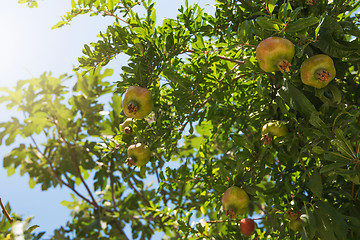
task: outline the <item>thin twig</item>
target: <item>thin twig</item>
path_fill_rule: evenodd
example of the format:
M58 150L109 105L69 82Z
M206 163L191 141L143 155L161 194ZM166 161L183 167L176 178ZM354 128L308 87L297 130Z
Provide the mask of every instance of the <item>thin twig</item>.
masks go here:
M218 55L217 57L223 60L229 61L232 62L239 64L245 64L245 61L242 61L234 59L229 58L224 56Z
M109 10L104 10L104 12L106 15L114 17L119 20L127 24L131 27L132 27L132 25L123 19L119 17L111 12L107 11Z
M45 159L49 165L51 171L55 177L58 181L60 183L64 185L73 191L74 193L85 201L92 205L93 205L92 202L85 197L81 194L74 188L72 187L67 183L63 180L61 178L56 172L54 167L52 163L49 158L48 158L43 154L38 146L38 145L33 137L34 136L30 136L31 139L37 150L37 151L41 156L41 157Z
M129 179L128 183L130 187L131 188L138 194L143 201L148 207L151 206L150 202L149 202L147 198L146 200L146 197L137 189L135 187L132 183L130 179Z
M308 173L305 165L304 162L300 156L300 161L303 168L306 173L307 171L307 176L310 178L311 177L309 171Z
M110 170L109 173L110 183L112 198L112 202L114 211L119 213L120 215L120 212L117 207L115 196L115 191L113 177L113 160L111 159L109 169ZM128 239L123 229L119 223L120 222L116 221L115 222L117 228L126 239Z
M245 61L242 61L226 57L221 55L217 55L217 57L223 60L229 61L232 62L239 64L245 64ZM195 53L195 51L191 49L185 49L185 50L180 53L180 54L185 53Z
M254 205L256 205L266 216L267 212L266 211L259 203L255 202L254 201Z
M67 144L70 149L72 153L72 156L73 160L78 176L81 180L86 189L89 194L90 198L91 198L93 202L92 206L93 205L98 208L99 208L99 206L96 201L93 195L86 182L82 176L81 171L79 167L78 161L76 153L74 146L67 142Z
M144 195L135 187L131 181L131 180L129 177L128 183L129 187L134 190L137 195L142 199L145 204L145 205L150 206L151 206L150 202L146 199ZM126 175L126 173L123 169L119 169L124 176Z
M113 169L113 160L110 160L109 173L110 183L112 198L113 207L117 212L117 206L115 196L115 191L113 177L113 173L112 175Z
M218 223L233 222L238 222L242 219L230 219L226 220L211 220L206 222L208 223ZM264 218L252 218L252 220L261 220Z
M53 116L53 123L54 123L59 136L61 141L66 145L71 152L72 156L72 158L77 174L87 191L92 201L91 205L96 206L94 207L99 208L99 206L96 201L93 195L86 182L82 176L78 161L77 154L76 155L75 145L72 144L65 139L59 126L57 123L57 121Z
M2 202L1 197L0 199L0 203L3 214L4 214L10 223L14 222L13 221L13 220L10 216Z

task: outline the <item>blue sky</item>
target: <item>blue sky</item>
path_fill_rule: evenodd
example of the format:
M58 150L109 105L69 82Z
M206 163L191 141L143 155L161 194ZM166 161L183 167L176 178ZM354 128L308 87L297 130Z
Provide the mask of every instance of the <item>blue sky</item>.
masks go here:
M9 0L1 2L0 15L0 28L2 35L0 39L0 87L10 87L15 85L17 80L26 79L40 76L44 72L51 72L55 77L65 73L71 74L73 66L78 66L77 58L81 56L83 45L97 40L97 34L102 31L114 20L110 17L97 17L81 16L77 18L70 25L59 29L51 30L51 27L59 21L61 16L71 9L69 0L40 0L38 8L30 9L14 0ZM34 216L32 223L40 226L39 231L47 231L50 235L53 230L65 224L70 217L70 212L59 203L63 200L70 200L69 191L64 188L50 189L44 192L37 186L33 189L28 188L28 175L20 176L19 171L9 177L0 164L0 196L5 203L9 202L13 211L25 217ZM158 23L165 17L175 18L179 6L186 0L171 0L171 5L168 0L158 0L156 6ZM114 82L119 80L120 67L126 63L125 59L119 57L107 66L116 69L113 77L109 80ZM6 114L0 114L0 122L4 122L13 115L14 111L6 110L5 106L1 103L0 111ZM202 0L189 0L189 4L198 3L202 7L215 1ZM0 145L0 157L2 160L6 153L10 151L11 147ZM206 6L208 12L213 10L211 6Z

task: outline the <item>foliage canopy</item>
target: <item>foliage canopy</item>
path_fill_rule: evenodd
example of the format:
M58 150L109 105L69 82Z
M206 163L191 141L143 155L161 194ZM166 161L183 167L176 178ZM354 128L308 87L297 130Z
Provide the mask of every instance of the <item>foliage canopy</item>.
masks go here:
M159 231L171 239L245 239L238 227L241 217L255 218L258 226L253 239L360 239L360 140L360 73L360 16L357 12L360 2L353 0L282 1L272 0L258 1L216 0L214 13L207 13L197 5L190 5L186 2L175 19L165 19L160 23L156 22L156 4L150 0L137 1L125 0L71 0L72 8L54 28L62 27L81 14L113 17L115 22L100 34L98 41L85 46L74 76L65 74L57 78L46 72L38 78L19 81L14 89L3 89L2 103L23 113L23 118L17 117L0 124L0 143L14 146L2 163L10 175L17 169L30 176L29 186L41 185L42 190L65 186L73 191L73 201L62 204L72 210L72 221L54 231L52 239L149 239ZM271 36L285 37L295 45L296 52L289 72L264 73L258 66L255 50L259 42ZM132 85L148 88L153 94L154 110L147 118L134 121L133 134L123 134L119 125L127 119L121 109L121 95ZM317 89L303 84L300 79L300 65L306 58L321 53L330 56L336 65L336 78L326 88ZM247 213L231 221L222 210L221 198L226 189L234 184L248 192L251 202ZM135 143L143 143L151 149L151 159L145 168L130 168L125 164L127 147ZM288 135L274 138L271 144L262 144L261 130L263 125L272 120L282 121L289 130ZM106 65L120 54L129 58L116 85L107 81L114 78L112 69L106 69ZM290 230L286 212L290 211L301 212L302 230L296 233ZM11 236L11 225L4 215L0 224L0 237ZM43 233L31 233L33 226L25 234L27 239L40 239ZM75 86L65 86L68 78L76 79ZM35 0L21 1L36 7ZM100 101L105 98L110 100L107 105ZM125 232L124 227L130 227L132 232ZM18 135L26 139L21 144Z

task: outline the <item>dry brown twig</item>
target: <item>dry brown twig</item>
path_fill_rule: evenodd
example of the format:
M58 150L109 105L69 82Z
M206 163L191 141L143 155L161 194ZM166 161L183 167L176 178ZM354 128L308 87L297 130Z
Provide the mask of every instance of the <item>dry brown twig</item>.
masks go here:
M6 217L11 224L13 221L13 220L10 216L2 202L1 197L0 199L0 204L2 211L2 212Z

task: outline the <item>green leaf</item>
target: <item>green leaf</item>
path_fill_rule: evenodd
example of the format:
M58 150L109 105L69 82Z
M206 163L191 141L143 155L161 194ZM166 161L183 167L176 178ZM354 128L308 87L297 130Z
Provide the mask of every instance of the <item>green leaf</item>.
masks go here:
M342 98L342 93L340 89L334 85L333 84L329 84L328 87L330 90L332 94L334 102L339 104L341 102Z
M336 138L340 140L339 145L338 147L340 148L345 152L349 154L348 156L352 158L355 158L356 155L353 148L351 143L345 138L343 131L339 128L338 128L334 130L334 131Z
M354 56L360 57L359 47L360 49L359 44L355 42L346 42L342 40L344 33L343 27L339 24L335 18L328 16L326 16L319 30L318 41L312 43L315 47L319 48L322 52L332 57L339 58Z
M255 21L260 27L266 30L273 31L279 31L280 27L278 27L283 25L283 23L277 20L272 19L265 17L257 17Z
M342 141L338 139L333 139L332 141L331 139L331 144L332 144L336 147L339 152L340 152L345 156L351 159L352 157L353 159L353 156L351 152L348 148L346 144Z
M322 125L322 121L318 119L318 113L313 105L302 92L289 82L288 86L283 86L280 90L279 88L279 93L280 95L288 105L297 110L305 116L309 118L309 120L312 116L314 126L320 126Z
M325 165L325 166L321 168L320 173L323 174L336 171L337 170L343 167L348 165L345 163L333 163L331 164Z
M31 176L29 179L29 185L32 190L35 186L36 184L36 182Z
M71 0L71 3L72 9L76 9L76 5L75 0Z
M114 7L113 0L107 0L107 6L109 11L112 11Z
M335 240L337 240L331 227L331 222L329 219L327 214L322 210L321 211L319 210L315 216L316 216L316 222L318 223L317 227L317 231L319 235L320 239Z
M308 234L308 239L313 239L313 238L315 235L317 230L316 226L317 226L316 218L315 214L311 211L310 210L306 205L304 205L304 209L306 217L306 224L305 228L306 230L308 229L310 230L305 232Z
M38 225L34 225L30 227L29 227L24 233L28 234L32 232L40 226Z
M267 3L267 5L269 13L272 13L275 8L277 1L278 0L269 0Z
M51 29L56 29L61 27L69 23L66 21L59 21L58 23L54 25Z
M324 221L326 218L327 225L321 227L324 227L324 230L328 229L329 235L325 234L332 239L347 239L347 231L344 231L344 229L348 229L348 227L344 219L344 216L332 206L327 202L319 202L316 204L319 208L319 214L322 218Z
M319 146L315 146L312 148L312 152L316 153L317 154L324 154L325 152L323 148Z
M305 9L302 7L297 7L296 9L291 12L290 18L292 19L296 19L297 15L301 12L301 10Z
M238 38L239 36L240 41L244 43L249 41L253 35L255 26L254 21L246 20L239 24L238 34Z
M337 168L336 173L342 176L348 180L354 183L355 184L360 185L360 173L356 170L339 169L338 170Z
M12 176L15 172L15 168L10 167L10 168L7 169L7 176Z
M330 152L324 156L325 160L331 161L339 163L349 164L352 159L345 156L339 153L335 152Z
M307 18L301 18L294 22L290 22L286 27L285 30L287 33L295 33L300 32L306 30L310 27L318 23L319 22L318 18L314 17L309 17Z
M313 112L310 117L309 122L312 125L318 128L325 128L326 126L325 124L321 119L318 112Z
M313 174L311 176L309 181L308 186L312 192L313 192L316 197L321 198L322 190L323 188L320 175L318 171L316 170L314 170Z

